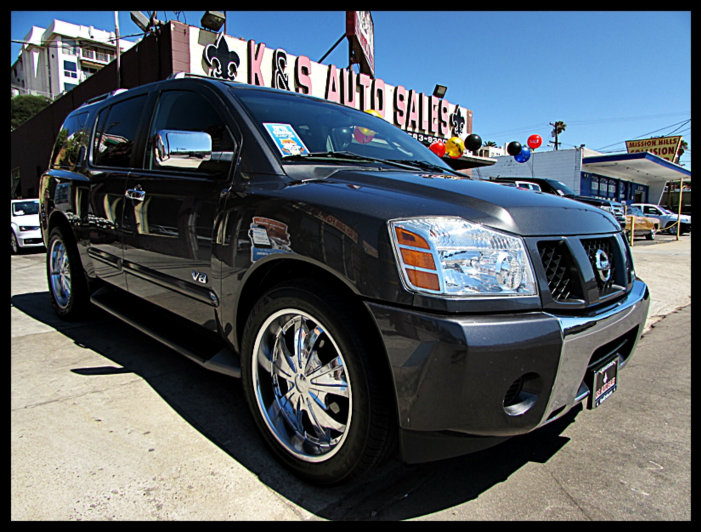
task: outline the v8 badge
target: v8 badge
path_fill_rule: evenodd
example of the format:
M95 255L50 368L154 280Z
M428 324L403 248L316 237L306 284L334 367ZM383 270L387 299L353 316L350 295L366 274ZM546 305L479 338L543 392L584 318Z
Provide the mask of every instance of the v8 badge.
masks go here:
M207 284L207 277L206 273L198 272L194 270L191 273L193 280L203 284Z

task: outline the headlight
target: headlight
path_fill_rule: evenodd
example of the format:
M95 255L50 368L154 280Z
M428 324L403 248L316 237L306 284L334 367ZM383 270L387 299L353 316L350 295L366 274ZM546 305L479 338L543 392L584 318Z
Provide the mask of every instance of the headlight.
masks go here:
M424 217L388 221L390 235L401 276L408 288L418 292L450 296L531 296L537 293L534 274L522 239L457 217Z
M19 228L21 232L25 232L38 230L40 228L37 226L20 226Z

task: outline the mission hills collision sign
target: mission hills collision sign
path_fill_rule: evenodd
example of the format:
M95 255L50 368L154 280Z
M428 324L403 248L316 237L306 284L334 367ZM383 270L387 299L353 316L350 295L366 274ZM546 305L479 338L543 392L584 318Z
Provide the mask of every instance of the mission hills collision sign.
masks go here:
M626 141L627 153L634 153L649 152L671 162L675 162L677 153L683 136L670 136L668 137L661 137L633 140Z

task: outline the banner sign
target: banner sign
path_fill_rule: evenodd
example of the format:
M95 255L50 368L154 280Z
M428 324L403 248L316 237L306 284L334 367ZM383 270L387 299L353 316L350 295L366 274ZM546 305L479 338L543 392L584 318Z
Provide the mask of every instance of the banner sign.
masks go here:
M360 71L374 78L374 25L370 11L346 11L346 37L348 38L351 51L351 62L360 64Z
M349 68L340 68L315 62L303 55L294 56L281 49L270 49L264 44L190 27L190 73L297 92L322 98L364 111L374 109L386 120L404 130L426 144L456 136L464 140L472 131L473 118L472 111L443 99L398 85L394 86L362 72L358 73Z
M683 136L671 136L669 137L661 137L626 141L627 152L632 153L649 152L654 154L671 162L676 162L676 157Z

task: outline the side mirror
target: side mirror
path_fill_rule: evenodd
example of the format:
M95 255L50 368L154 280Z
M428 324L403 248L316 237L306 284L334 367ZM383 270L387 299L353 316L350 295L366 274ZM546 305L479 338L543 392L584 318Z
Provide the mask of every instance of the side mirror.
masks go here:
M198 169L202 163L210 160L212 156L212 142L211 137L208 133L195 131L159 130L154 139L154 159L158 166L188 170Z

